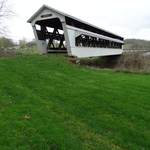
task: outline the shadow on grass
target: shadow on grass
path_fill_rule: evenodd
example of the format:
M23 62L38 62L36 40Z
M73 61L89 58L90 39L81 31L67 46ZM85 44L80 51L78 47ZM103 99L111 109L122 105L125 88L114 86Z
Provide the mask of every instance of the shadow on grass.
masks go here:
M120 58L120 55L115 55L113 56L108 56L98 57L88 58L78 59L74 59L70 60L72 63L82 65L80 66L85 66L99 68L108 68L112 69L115 68L118 63L118 59Z

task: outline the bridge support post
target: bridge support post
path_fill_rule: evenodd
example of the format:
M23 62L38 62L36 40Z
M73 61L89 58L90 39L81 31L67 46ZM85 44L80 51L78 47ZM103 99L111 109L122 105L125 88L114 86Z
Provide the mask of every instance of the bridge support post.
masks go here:
M46 40L39 40L38 36L35 25L33 27L32 25L34 35L35 37L38 48L39 52L40 53L44 54L47 53L46 46Z

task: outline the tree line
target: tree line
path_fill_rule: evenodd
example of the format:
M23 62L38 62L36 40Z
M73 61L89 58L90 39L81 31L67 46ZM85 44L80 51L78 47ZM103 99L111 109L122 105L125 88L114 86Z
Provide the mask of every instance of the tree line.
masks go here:
M138 39L125 39L124 41L125 45L129 45L128 48L133 49L144 49L142 50L146 49L144 50L150 50L150 41L146 40Z
M27 41L25 38L22 39L17 42L13 42L15 41L9 38L3 37L1 38L0 39L0 50L5 50L6 48L6 50L10 48L10 47L19 46L17 47L24 49L22 48L31 47L35 45L36 45L36 43L35 39L32 40L28 42Z
M0 48L1 50L5 48L12 47L16 45L13 40L8 38L3 37L1 38L0 39Z

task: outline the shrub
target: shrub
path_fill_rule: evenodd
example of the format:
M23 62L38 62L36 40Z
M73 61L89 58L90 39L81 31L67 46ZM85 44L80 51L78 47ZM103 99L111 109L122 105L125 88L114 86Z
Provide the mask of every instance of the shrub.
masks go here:
M21 54L18 52L16 52L12 50L0 50L0 57L11 57L16 56Z
M123 53L119 60L118 59L118 63L116 67L117 70L125 70L133 72L149 72L150 70L150 56L148 55L146 56L142 54L144 53L139 51L135 51L133 52Z

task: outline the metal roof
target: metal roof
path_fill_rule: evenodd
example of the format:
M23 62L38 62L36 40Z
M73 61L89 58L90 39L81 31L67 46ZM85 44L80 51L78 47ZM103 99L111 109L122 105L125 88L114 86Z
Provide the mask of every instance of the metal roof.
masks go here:
M121 38L124 38L120 36L111 32L96 26L86 22L82 20L70 15L55 9L44 4L40 9L27 20L28 23L31 23L34 18L43 10L46 8L58 13L64 16L72 19L76 21L80 22L89 26L95 28L99 30L101 30L110 34L112 34Z

